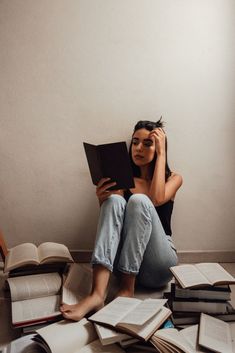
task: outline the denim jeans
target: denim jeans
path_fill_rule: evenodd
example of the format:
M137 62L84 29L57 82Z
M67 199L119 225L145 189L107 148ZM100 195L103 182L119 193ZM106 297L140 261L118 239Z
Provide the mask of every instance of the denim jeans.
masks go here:
M169 267L177 264L178 260L175 247L170 236L166 235L158 215L154 206L150 199L145 194L134 194L130 197L128 203L122 196L113 194L101 205L100 214L97 230L95 245L91 261L92 264L98 264L102 265L111 271L117 270L124 273L133 274L137 276L137 283L146 287L158 288L165 285L172 277Z

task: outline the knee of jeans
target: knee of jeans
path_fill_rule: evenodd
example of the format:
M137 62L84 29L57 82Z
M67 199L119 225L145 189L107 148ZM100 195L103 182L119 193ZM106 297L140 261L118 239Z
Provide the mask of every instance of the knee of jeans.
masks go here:
M102 205L102 206L107 207L112 207L117 208L121 207L122 210L124 208L126 204L126 200L121 195L113 194L109 196Z
M150 199L147 195L138 193L137 194L133 194L129 199L128 204L128 208L131 209L137 210L142 209L142 208L148 206L146 207L153 206L153 205Z

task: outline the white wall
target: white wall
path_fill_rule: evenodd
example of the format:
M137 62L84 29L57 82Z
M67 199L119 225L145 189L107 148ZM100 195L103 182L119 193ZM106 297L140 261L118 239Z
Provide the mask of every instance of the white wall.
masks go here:
M172 169L181 172L184 178L184 185L177 195L173 220L174 236L176 244L180 250L235 250L234 233L235 228L234 147L235 122L234 118L235 58L235 4L232 0L12 0L0 0L0 115L1 119L0 140L0 225L6 237L9 247L24 241L41 242L51 240L63 242L73 249L92 249L98 213L98 205L83 152L82 141L101 143L129 139L134 123L140 119L157 120L161 114L166 122L169 144L169 158Z

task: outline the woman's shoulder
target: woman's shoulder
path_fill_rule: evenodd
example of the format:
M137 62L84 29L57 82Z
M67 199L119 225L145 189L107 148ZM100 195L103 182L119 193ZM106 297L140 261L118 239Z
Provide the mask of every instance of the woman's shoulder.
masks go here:
M181 186L183 182L183 180L182 175L181 175L177 172L174 171L170 173L172 174L168 177L167 181L173 181L173 179L175 183L176 181L178 185L179 183L179 186Z

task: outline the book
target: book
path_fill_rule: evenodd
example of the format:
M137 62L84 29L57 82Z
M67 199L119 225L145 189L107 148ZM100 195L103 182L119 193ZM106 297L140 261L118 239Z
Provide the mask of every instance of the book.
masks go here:
M30 334L16 339L12 341L2 349L0 347L0 352L3 353L42 353L42 351L39 345L37 345L37 343L33 341L33 339L35 336L35 334Z
M170 352L179 353L196 353L203 352L199 347L197 341L198 329L198 325L194 325L184 329L180 330L175 328L163 329L157 330L150 339L150 341L153 345L153 346L157 348L158 352L163 353L172 353Z
M171 319L173 323L175 326L184 325L189 325L198 324L200 321L200 312L173 312L171 316ZM228 322L235 321L235 310L232 314L232 312L229 312L225 314L213 314L213 317L217 318L226 322Z
M185 299L192 299L213 300L217 300L226 301L231 300L231 290L229 286L229 285L214 286L210 286L201 288L183 288L178 285L179 284L171 283L171 291L172 295L174 298Z
M43 328L37 330L37 335L32 339L48 353L102 353L124 353L124 350L122 348L115 344L104 346L100 343L93 324L89 322L85 318L77 322L63 320Z
M91 321L101 324L110 326L122 332L124 332L141 339L148 340L155 330L157 330L166 319L170 316L171 312L169 309L164 306L166 299L149 299L141 300L136 298L122 297L118 297L112 301L87 319Z
M8 278L7 281L10 289L11 301L12 323L14 327L21 327L35 324L36 323L49 322L61 316L60 308L61 298L61 294L60 294L62 283L62 277L57 273L48 273L44 274L39 274Z
M4 270L4 272L12 271L12 270L29 265L38 265L43 264L62 263L73 262L73 259L67 247L63 244L52 242L44 242L37 247L34 243L26 243L20 244L10 249L9 250L6 256Z
M117 184L109 189L111 190L126 189L134 188L135 184L134 183L133 174L129 156L127 149L126 142L120 142L97 145L90 144L85 142L83 143L88 164L93 184L97 185L100 180L107 177L111 178L110 182L115 181Z
M92 278L92 274L90 270L78 263L72 263L69 267L67 274L64 278L62 290L62 303L73 305L78 303L79 301L90 293L91 289Z
M193 264L177 265L169 268L174 276L182 287L183 288L190 288L198 286L203 286L225 284L231 284L235 283L235 278L226 271L220 264L216 263L201 263L197 264Z
M99 338L102 345L105 345L120 342L124 341L128 341L131 339L133 339L133 337L125 333L119 332L115 330L108 327L103 326L99 324L95 323L94 325ZM137 340L139 339L135 339L135 341Z
M226 314L228 311L228 304L227 302L211 301L205 301L193 299L188 300L180 299L175 299L177 298L173 299L171 303L172 311L191 312L201 312L217 314Z
M212 351L222 353L226 352L227 353L235 353L235 322L231 323L227 323L220 320L211 316L202 313L200 318L199 335L199 344L204 347Z

